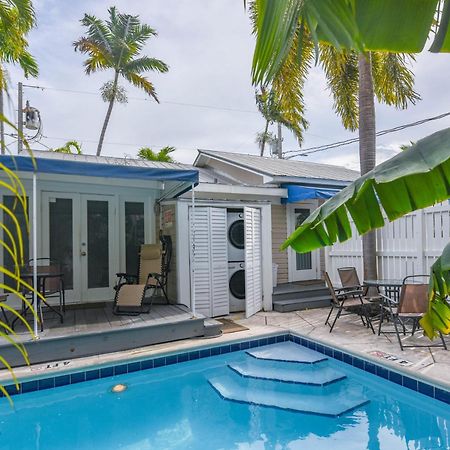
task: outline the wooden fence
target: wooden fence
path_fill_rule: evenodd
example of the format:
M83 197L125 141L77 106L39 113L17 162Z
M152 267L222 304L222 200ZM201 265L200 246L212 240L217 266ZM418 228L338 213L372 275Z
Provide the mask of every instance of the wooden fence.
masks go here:
M450 242L450 206L449 201L426 209L409 214L393 222L387 223L385 227L377 230L377 254L378 274L379 278L400 279L408 275L429 273L430 267L441 253L446 244ZM335 245L326 249L326 268L333 282L338 282L337 268L347 266L353 266L357 268L361 281L363 278L362 239L354 230L353 238L343 243Z

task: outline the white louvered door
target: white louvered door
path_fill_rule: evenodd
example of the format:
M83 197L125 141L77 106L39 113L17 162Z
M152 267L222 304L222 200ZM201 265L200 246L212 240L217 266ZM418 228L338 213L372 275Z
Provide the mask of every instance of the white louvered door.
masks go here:
M229 314L228 273L227 242L227 217L225 208L203 207L195 207L194 238L195 243L194 260L194 281L195 311L210 317Z
M245 301L247 318L253 315L262 309L262 263L261 234L261 212L259 208L244 207L245 236L245 287L246 297Z

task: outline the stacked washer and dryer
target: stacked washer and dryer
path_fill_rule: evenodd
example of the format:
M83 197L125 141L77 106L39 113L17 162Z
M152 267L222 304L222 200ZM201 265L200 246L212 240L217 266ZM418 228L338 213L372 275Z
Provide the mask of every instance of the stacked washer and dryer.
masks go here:
M243 210L232 210L227 210L228 238L228 261L230 312L245 311L245 231Z

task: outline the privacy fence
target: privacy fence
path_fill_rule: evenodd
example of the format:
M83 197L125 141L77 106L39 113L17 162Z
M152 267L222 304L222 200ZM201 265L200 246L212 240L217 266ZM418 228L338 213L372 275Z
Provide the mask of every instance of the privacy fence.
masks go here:
M400 279L408 275L429 273L430 267L440 254L445 246L450 240L450 205L448 201L407 215L377 230L377 254L378 274L380 278ZM337 268L347 266L353 266L357 268L360 278L363 279L362 240L355 230L353 238L341 244L337 244L326 249L326 267L333 281L337 283Z

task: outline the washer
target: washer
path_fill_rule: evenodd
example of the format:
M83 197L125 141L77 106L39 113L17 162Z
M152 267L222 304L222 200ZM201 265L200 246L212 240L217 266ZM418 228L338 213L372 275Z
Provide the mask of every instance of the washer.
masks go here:
M230 312L236 312L245 310L245 262L231 262L228 264L229 284L229 302Z
M227 220L228 252L228 262L240 262L245 260L245 253L244 216L243 212L227 211Z

